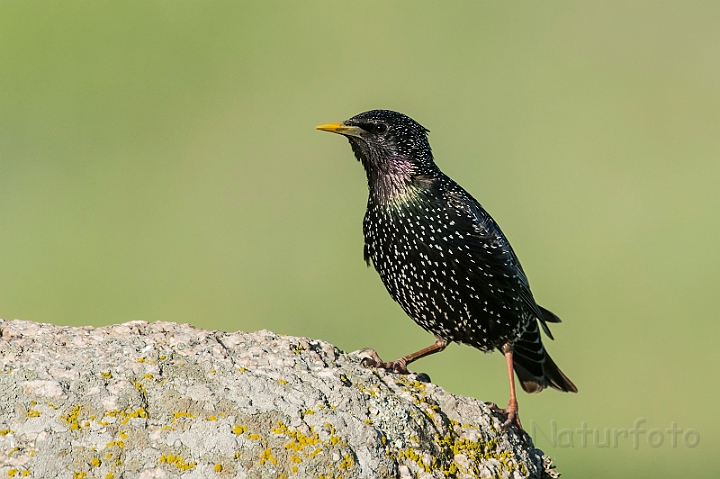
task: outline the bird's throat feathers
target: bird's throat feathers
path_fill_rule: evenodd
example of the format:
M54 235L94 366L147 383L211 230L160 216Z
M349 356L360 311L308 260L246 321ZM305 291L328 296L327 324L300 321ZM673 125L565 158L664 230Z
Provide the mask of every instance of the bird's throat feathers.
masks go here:
M437 196L437 185L435 180L425 175L419 175L412 173L387 173L382 175L368 175L368 183L370 202L379 206L388 213L406 213L410 210L425 207L429 203L433 203Z
M410 210L421 205L425 197L424 193L421 189L414 186L409 186L401 189L396 189L383 195L381 199L377 195L376 198L378 204L390 213L395 213Z
M432 197L436 178L442 174L434 163L432 153L426 137L428 131L417 124L415 134L404 138L379 141L371 141L365 138L349 136L348 140L357 159L365 169L371 203L393 209L422 204L424 199ZM408 129L400 130L407 133Z

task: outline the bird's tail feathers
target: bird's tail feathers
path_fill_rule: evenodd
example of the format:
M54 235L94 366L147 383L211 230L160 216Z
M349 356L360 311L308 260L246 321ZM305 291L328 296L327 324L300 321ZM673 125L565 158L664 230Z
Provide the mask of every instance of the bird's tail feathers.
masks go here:
M577 392L577 388L567 376L562 372L549 355L542 344L537 324L533 321L533 326L518 340L513 344L513 365L523 390L529 393L541 392L546 386L565 392Z

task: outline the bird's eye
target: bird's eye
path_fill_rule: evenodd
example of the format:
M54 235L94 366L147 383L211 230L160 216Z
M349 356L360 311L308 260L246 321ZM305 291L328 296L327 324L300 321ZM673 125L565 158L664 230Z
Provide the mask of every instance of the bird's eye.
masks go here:
M376 133L383 134L387 131L388 128L386 124L382 123L378 123L380 124L376 124L374 129Z

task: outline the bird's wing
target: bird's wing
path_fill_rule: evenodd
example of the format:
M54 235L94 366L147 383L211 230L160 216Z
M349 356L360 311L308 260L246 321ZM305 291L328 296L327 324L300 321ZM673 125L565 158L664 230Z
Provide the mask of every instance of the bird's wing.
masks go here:
M449 209L448 213L456 224L456 228L467 237L463 244L469 254L459 256L460 267L466 270L482 268L479 276L491 271L494 278L488 278L502 288L511 288L506 293L512 300L519 299L523 306L539 319L545 333L552 339L552 335L545 321L559 322L559 318L551 313L546 317L545 310L537 304L531 292L528 280L516 255L500 228L493 219L471 195L460 189L449 193Z

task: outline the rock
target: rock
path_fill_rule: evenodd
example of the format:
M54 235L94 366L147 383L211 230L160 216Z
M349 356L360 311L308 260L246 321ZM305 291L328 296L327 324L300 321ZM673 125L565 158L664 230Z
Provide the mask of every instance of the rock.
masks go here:
M157 478L393 478L558 477L549 458L514 431L502 431L499 421L482 402L448 393L435 384L419 382L414 375L402 376L362 367L358 358L323 341L279 335L265 330L254 333L207 331L183 324L134 322L98 328L61 327L24 321L0 321L0 477L144 479Z

